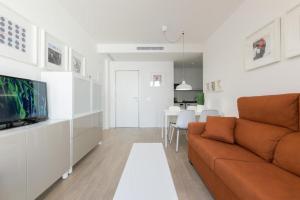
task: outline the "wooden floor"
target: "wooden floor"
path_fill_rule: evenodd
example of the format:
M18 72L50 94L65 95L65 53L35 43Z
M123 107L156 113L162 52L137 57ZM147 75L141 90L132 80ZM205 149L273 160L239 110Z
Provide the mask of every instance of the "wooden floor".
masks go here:
M161 130L156 128L144 129L139 129L129 128L127 129L112 129L104 132L102 144L97 147L92 151L75 166L72 173L67 180L58 180L51 188L38 198L40 200L44 199L49 200L109 200L113 199L114 194L133 143L152 143L161 142ZM198 175L190 164L187 159L187 143L184 135L182 135L179 152L175 154L175 142L166 149L166 153L173 178L176 189L180 200L211 200L212 198Z

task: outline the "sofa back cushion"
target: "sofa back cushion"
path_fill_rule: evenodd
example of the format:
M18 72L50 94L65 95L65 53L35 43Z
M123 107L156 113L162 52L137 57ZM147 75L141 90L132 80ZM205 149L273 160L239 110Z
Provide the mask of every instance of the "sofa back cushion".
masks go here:
M299 131L299 94L286 94L282 95L263 96L251 97L243 97L238 99L238 104L239 116L240 118L249 120L283 127L288 128L295 131Z
M245 148L249 150L268 161L272 161L276 145L281 138L285 135L292 132L289 129L281 127L260 123L242 119L239 119L236 121L235 138L236 143Z
M300 176L300 133L292 133L294 134L289 134L281 139L276 148L274 158L274 164L295 174L299 176Z
M201 136L205 138L216 140L224 142L233 144L234 142L234 131L236 118L234 117L224 117L208 116L206 124L204 133Z

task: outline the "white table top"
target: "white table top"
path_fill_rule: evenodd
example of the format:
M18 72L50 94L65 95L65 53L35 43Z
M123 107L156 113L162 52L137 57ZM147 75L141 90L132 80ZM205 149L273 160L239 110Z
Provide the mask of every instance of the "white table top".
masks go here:
M168 164L162 143L135 143L132 148L128 159L119 183L116 192L114 196L114 200L178 200L178 198L173 181Z
M183 110L178 111L174 111L166 109L165 112L164 110L165 115L172 116L177 116L178 115L180 111L181 111ZM196 110L195 114L196 116L200 116L201 112L197 112Z

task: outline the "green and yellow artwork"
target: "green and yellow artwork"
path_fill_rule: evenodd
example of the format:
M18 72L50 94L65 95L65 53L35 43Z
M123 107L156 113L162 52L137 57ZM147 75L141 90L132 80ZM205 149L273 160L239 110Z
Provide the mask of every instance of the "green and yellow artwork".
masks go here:
M35 118L40 116L47 117L47 107L46 88L46 84L39 82L24 79L20 79L11 77L4 76L0 76L0 123L17 121L19 120L30 119Z

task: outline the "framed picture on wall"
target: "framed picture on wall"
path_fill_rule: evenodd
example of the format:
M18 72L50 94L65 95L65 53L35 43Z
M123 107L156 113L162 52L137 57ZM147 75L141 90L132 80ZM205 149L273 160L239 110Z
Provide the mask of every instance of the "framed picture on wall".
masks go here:
M208 92L213 92L211 93L216 92L221 92L223 91L221 83L221 80L217 80L215 81L214 81L206 83L205 88L207 93Z
M37 27L18 14L1 4L0 5L0 55L9 58L22 62L35 65L37 64Z
M207 83L206 84L206 92L210 92L211 90L211 83L209 82Z
M43 30L41 30L41 41L42 39L41 46L42 53L41 56L42 66L49 70L56 71L66 71L68 68L68 47L62 42L48 33Z
M276 19L248 37L247 37L245 41L244 52L244 64L246 70L250 70L270 64L276 62L280 61L281 57L281 38L280 40L281 27L280 29L281 24L280 19Z
M161 87L162 85L163 78L162 74L158 73L153 73L151 74L150 87Z
M212 81L211 84L211 91L214 92L215 92L216 88L215 81Z
M218 80L216 81L215 82L215 87L217 92L219 92L223 90L222 88L221 81L222 80Z
M287 12L284 18L284 22L285 40L285 56L288 58L294 57L300 55L300 5L297 5L297 6Z
M82 75L85 76L85 64L86 60L84 56L83 56L79 53L71 48L69 50L69 70L71 71Z

